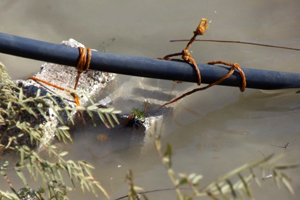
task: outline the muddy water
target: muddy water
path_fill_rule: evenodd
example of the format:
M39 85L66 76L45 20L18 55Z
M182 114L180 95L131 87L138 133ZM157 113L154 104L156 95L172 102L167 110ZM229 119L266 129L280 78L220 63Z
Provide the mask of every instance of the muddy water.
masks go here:
M293 47L300 47L299 23L300 19L299 9L300 5L298 0L265 0L239 1L229 0L201 1L197 0L185 1L147 1L125 0L121 1L89 0L40 1L36 0L18 1L2 0L0 4L1 32L57 43L71 37L95 49L121 54L150 57L157 57L181 51L186 43L170 43L169 39L189 38L203 16L211 21L210 28L202 38L213 39L241 40ZM300 102L300 95L293 90L270 92L249 89L241 94L237 88L215 87L208 90L191 96L177 103L163 121L163 142L172 144L173 150L173 165L176 172L204 174L203 184L245 163L262 157L261 151L265 155L282 152L286 149L276 147L288 144L285 161L295 163L299 162L300 140ZM133 170L136 184L148 190L167 188L172 186L154 148L152 138L146 138L144 143L130 141L125 136L129 130L122 130L125 135L106 142L99 143L96 136L107 131L102 127L95 128L91 126L83 127L79 125L74 132L74 144L65 148L70 151L70 157L76 159L85 159L96 166L94 173L113 198L127 194L127 186L124 182L127 169ZM283 71L300 73L299 52L233 44L197 43L192 46L193 56L197 61L202 63L214 60L225 60L229 62L237 62L244 67ZM132 86L124 88L118 95L114 106L126 112L133 107L141 107L141 101L134 101L135 97L148 99L153 105L197 86L186 83L176 85L172 82L123 76L118 79ZM297 195L292 198L284 188L278 191L272 179L264 181L261 188L254 188L256 199L300 199L300 169L287 171L293 178L293 185ZM8 68L10 75L14 78L26 78L39 69L40 62L4 55L0 55L0 59ZM149 194L150 199L175 199L173 191ZM78 189L70 194L71 199L95 199L91 194L83 194ZM116 84L110 89L116 89L120 86ZM16 185L19 180L12 178ZM1 188L5 185L1 180Z

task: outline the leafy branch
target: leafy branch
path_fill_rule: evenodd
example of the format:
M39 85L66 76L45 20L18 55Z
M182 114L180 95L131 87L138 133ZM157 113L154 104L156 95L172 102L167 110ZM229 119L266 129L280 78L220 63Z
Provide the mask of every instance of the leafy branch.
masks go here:
M86 95L86 97L91 105L86 107L73 106L62 97L58 95L51 94L40 88L36 89L35 93L29 92L12 81L6 71L4 65L0 62L0 155L6 156L12 153L20 159L16 163L12 163L5 161L0 170L3 177L13 192L7 192L0 190L0 199L23 199L23 197L32 195L39 199L66 199L67 192L73 189L78 181L82 191L92 191L96 196L96 187L108 198L108 194L98 181L95 180L91 171L94 167L86 161L78 161L68 160L64 158L69 152L59 152L54 144L51 144L51 139L55 138L66 143L72 141L68 126L69 122L75 124L73 117L75 112L85 112L93 121L97 115L107 127L112 127L119 122L115 114L120 113L112 108L98 108L92 100ZM13 185L9 178L10 171L14 171L22 181L25 187L18 191ZM37 190L30 189L27 179L26 173L29 173L31 179L42 182L42 187ZM63 173L67 174L72 184L71 188L64 182ZM43 147L38 152L34 150L39 144ZM47 152L48 156L44 157L43 152ZM74 91L76 94L81 92Z
M246 164L229 172L226 174L219 177L204 187L198 188L202 175L198 175L194 173L188 175L180 173L177 176L172 167L172 148L170 144L167 144L165 151L162 151L161 136L162 129L158 130L156 123L154 129L154 133L151 134L154 138L155 147L161 159L163 165L165 166L170 179L174 186L178 199L183 200L191 200L197 197L209 196L212 199L216 200L223 199L227 200L241 198L245 195L251 198L254 197L250 189L250 183L254 180L259 187L261 184L255 173L254 174L255 169L259 169L263 180L267 178L274 178L278 189L282 183L288 191L294 195L294 191L290 183L291 179L282 171L284 170L298 167L298 164L276 165L277 161L285 155L283 154L275 156L273 154L254 162ZM184 193L182 187L187 185L192 194L188 194L185 187L184 189ZM266 170L270 170L271 174L266 175ZM152 191L147 191L145 192L141 192L141 194L149 193Z

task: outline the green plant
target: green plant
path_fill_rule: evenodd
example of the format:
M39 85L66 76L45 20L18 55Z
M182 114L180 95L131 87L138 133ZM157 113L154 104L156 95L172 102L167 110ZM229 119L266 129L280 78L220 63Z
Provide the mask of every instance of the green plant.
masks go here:
M132 108L132 114L130 114L134 116L138 119L144 121L145 119L145 113L147 109L148 105L148 101L145 101L143 104L143 111L137 108Z
M276 165L277 161L285 155L283 154L276 156L270 155L254 162L246 164L233 170L226 174L221 176L214 180L209 184L203 187L199 187L199 183L202 178L202 175L198 175L194 173L190 174L184 174L182 173L176 174L172 166L172 148L170 144L167 144L165 151L162 151L161 132L157 130L156 124L152 135L154 138L155 147L161 159L163 165L166 167L168 175L174 186L177 195L177 199L182 200L191 200L197 197L201 197L208 196L212 199L217 200L222 199L227 200L244 198L245 195L253 199L253 195L250 188L250 183L254 180L260 187L261 185L254 170L260 170L263 178L263 180L272 177L275 181L278 188L279 188L281 182L291 194L295 194L290 183L290 179L282 170L298 167L298 164L284 165ZM134 186L131 171L129 176L127 175L126 179L130 187L129 193L126 197L129 199L141 199L137 194L142 194L143 200L148 198L144 195L147 193L165 190L171 190L169 189L163 189L152 191L140 191L143 189ZM270 171L271 173L266 175L266 170Z
M143 199L147 200L147 198L145 194L140 191L143 191L143 188L136 186L133 181L133 175L131 170L129 170L126 175L126 179L125 180L127 183L129 187L128 190L128 196L127 194L128 200L137 200L141 199L142 196L143 198Z
M111 108L98 108L90 98L91 106L85 107L71 107L61 96L45 93L38 89L35 95L28 96L24 94L23 88L16 85L10 78L6 71L4 65L0 62L0 155L5 156L17 155L17 161L10 161L6 160L2 165L0 171L3 177L10 187L12 192L8 192L0 190L0 199L24 199L29 196L33 196L36 199L67 199L67 192L75 187L76 181L80 184L82 191L86 190L91 191L96 195L96 188L100 189L105 196L109 198L107 193L98 181L95 180L91 172L94 167L85 161L78 161L68 160L64 158L69 152L59 152L56 146L48 140L43 139L54 133L57 139L66 143L72 141L66 121L63 116L65 116L70 122L74 124L72 113L78 111L82 112L85 111L93 120L96 115L107 125L114 126L118 121L115 115L119 111L115 111ZM15 171L25 186L19 191L15 188L9 178L9 173ZM24 173L29 174L31 179L42 182L42 186L36 190L32 189L27 181L28 177ZM42 156L39 152L34 150L41 143L48 156ZM71 187L64 182L63 173L67 174L72 184ZM49 113L52 109L58 121L53 120Z

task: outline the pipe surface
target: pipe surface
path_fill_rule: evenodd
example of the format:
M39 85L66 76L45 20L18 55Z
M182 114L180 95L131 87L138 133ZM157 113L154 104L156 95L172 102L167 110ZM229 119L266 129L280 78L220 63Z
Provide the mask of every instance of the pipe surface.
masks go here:
M90 65L90 69L107 72L144 77L171 80L175 80L189 82L198 82L195 69L189 64L179 61L172 61L160 60L148 58L122 55L92 51L92 57ZM7 54L49 62L76 67L79 56L79 50L68 46L46 42L0 33L0 52ZM292 73L272 71L246 68L242 68L246 76L247 82L247 88L262 89L300 88L300 74L296 73ZM202 76L202 83L213 83L228 73L229 67L203 64L198 64L198 66ZM233 86L240 87L242 80L238 72L235 71L232 76L231 76L219 85Z

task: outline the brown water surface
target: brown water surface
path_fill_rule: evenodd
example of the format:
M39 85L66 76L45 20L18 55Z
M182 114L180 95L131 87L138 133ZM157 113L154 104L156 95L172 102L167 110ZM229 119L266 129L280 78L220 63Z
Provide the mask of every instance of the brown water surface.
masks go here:
M147 57L158 57L181 51L186 43L169 43L171 39L189 38L203 16L210 21L210 27L203 39L216 39L239 40L300 48L300 7L299 0L254 0L250 1L220 0L211 1L197 0L184 1L180 0L141 1L133 0L62 0L42 1L36 0L18 1L2 0L0 4L0 32L51 42L58 43L69 38L73 38L92 48L113 53ZM176 172L204 174L203 185L223 174L243 164L262 157L261 151L266 155L282 152L286 150L275 146L283 146L289 142L284 160L293 163L299 163L300 152L300 95L295 93L298 90L287 90L272 92L247 89L245 93L240 93L238 88L217 86L206 91L194 94L174 105L172 112L165 117L163 123L164 130L162 139L164 143L170 143L173 148L173 167ZM162 165L154 147L152 139L147 137L143 144L130 141L126 136L128 129L124 130L124 135L109 141L99 142L97 136L106 132L105 128L79 125L74 132L74 144L63 148L70 150L70 158L87 160L97 167L94 171L95 177L101 182L113 199L127 194L127 186L124 181L127 170L132 169L136 184L148 190L167 188L172 186L165 169ZM299 63L300 59L299 52L285 50L235 44L199 43L192 44L193 57L199 62L203 63L214 60L224 60L230 62L237 62L243 67L300 73ZM141 107L134 100L141 97L141 88L145 91L142 97L154 103L168 100L168 95L177 95L189 89L195 88L196 84L183 83L178 85L168 81L122 76L120 82L126 81L133 87L126 87L115 97L119 100L113 105L127 113L133 107ZM300 168L286 172L293 178L292 184L296 192L295 196L291 196L285 189L278 190L272 179L264 181L261 188L254 187L256 199L300 199ZM1 54L0 59L6 66L13 79L26 78L38 70L42 62L34 61ZM173 191L149 194L149 199L176 199ZM78 186L75 192L70 192L70 199L94 199L93 194L82 194ZM11 177L11 181L17 186L19 181L18 177ZM5 181L0 181L1 189L7 187ZM100 195L99 199L105 198Z

